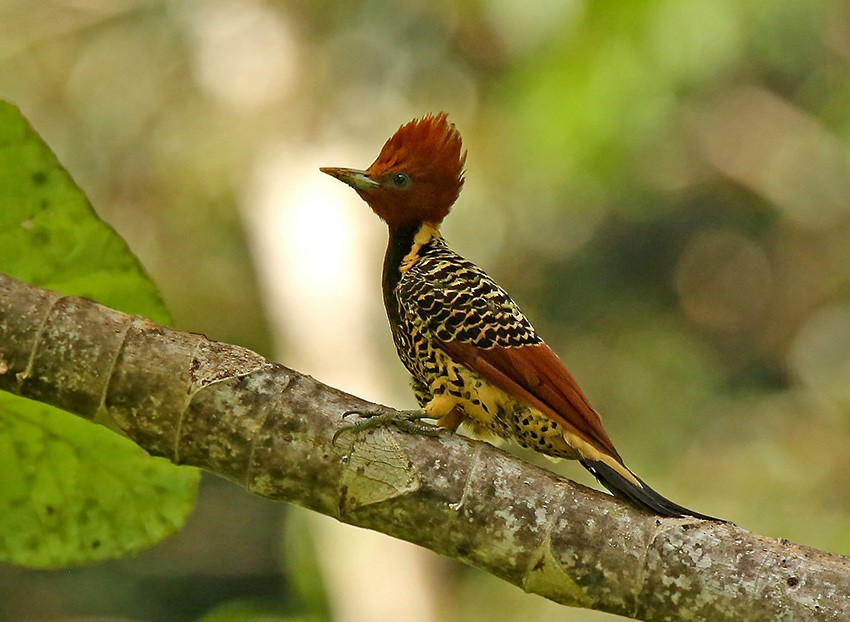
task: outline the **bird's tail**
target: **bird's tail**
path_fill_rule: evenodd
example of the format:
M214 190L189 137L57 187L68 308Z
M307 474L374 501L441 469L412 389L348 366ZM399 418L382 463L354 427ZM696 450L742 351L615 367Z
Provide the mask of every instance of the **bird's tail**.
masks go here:
M692 517L700 519L716 521L721 520L688 509L673 502L661 495L635 476L640 485L635 484L604 462L586 459L580 459L581 464L604 486L615 496L661 516L670 517Z

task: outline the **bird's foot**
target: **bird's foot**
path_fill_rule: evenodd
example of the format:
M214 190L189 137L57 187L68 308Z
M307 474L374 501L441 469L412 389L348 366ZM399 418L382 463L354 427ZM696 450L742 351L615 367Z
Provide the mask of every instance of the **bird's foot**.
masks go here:
M431 417L421 410L405 410L399 411L388 409L377 409L373 410L350 410L343 413L343 418L356 414L361 419L339 429L334 433L332 441L335 442L341 434L351 431L362 431L392 425L407 433L436 437L439 433L439 428L431 424L423 423L422 419L430 419Z

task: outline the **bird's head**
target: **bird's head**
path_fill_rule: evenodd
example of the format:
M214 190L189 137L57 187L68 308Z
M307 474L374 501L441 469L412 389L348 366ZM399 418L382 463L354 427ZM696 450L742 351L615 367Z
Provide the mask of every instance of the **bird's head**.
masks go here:
M384 145L374 163L366 171L346 168L321 168L320 170L350 185L369 205L376 214L391 226L402 226L423 222L438 224L443 220L462 189L466 153L461 151L461 137L454 125L448 122L446 112L435 115L429 114L403 125Z

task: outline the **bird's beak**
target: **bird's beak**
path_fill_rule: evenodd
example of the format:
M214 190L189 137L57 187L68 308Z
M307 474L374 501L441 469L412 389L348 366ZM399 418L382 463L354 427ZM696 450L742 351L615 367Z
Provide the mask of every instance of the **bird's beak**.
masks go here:
M319 170L343 182L357 190L370 190L379 187L380 183L370 178L367 172L355 169L343 168L334 168L324 167Z

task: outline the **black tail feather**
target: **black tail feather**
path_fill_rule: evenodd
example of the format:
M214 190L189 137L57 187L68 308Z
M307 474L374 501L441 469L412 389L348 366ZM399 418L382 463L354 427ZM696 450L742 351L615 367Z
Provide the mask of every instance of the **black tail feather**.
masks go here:
M597 480L617 497L662 516L669 517L692 517L705 520L719 521L719 519L690 510L671 501L655 491L638 478L642 486L637 486L604 462L582 459L581 463Z

